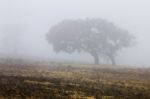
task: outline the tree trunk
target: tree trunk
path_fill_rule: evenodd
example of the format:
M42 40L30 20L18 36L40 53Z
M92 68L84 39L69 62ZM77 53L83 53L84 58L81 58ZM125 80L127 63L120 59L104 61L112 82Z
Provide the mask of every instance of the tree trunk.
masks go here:
M96 54L92 54L92 55L94 59L94 62L97 66L99 63L99 58L98 54L94 53Z
M113 56L110 56L110 58L112 65L116 65L116 62Z

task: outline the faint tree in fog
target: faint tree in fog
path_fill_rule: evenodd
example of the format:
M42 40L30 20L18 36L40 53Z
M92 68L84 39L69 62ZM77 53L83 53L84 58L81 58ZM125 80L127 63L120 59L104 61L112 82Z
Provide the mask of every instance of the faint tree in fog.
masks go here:
M5 36L3 40L4 42L3 41L4 45L5 46L9 46L8 50L9 49L11 49L13 54L17 54L17 50L18 46L17 44L20 42L19 39L20 35L21 37L21 33L26 32L28 29L26 25L21 23L16 23L18 24L14 23L10 23L12 24L8 24L4 25L2 32L6 35Z
M122 48L130 46L132 42L133 38L134 37L130 35L127 30L122 29L116 26L112 23L102 19L88 19L84 20L78 19L80 20L65 20L57 24L52 27L47 35L47 38L48 42L52 44L55 51L58 52L63 51L69 53L76 51L81 51L89 53L94 58L95 64L99 64L99 59L100 55L102 57L109 58L109 59L112 63L114 66L116 64L115 60L115 56L117 55L118 50L122 49Z

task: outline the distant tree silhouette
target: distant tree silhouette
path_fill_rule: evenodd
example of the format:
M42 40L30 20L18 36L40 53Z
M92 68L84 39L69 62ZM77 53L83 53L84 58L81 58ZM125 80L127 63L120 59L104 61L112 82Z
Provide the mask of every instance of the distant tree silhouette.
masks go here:
M100 19L89 19L81 20L83 19L73 20L64 20L61 22L57 24L52 27L47 35L47 38L48 42L52 44L53 46L54 51L58 52L63 51L69 53L76 51L81 51L89 53L94 58L95 64L99 64L99 56L103 56L109 58L113 65L115 65L116 64L115 57L117 54L118 50L123 49L121 48L127 47L131 45L133 40L133 36L129 34L130 33L126 30L122 29L118 27L112 23L107 21L107 20L102 19L98 18Z
M6 35L5 36L3 40L4 42L4 46L7 46L8 45L10 50L11 49L12 49L12 53L15 54L17 54L17 50L18 46L17 44L20 42L19 39L19 38L23 32L27 32L28 30L27 26L25 25L27 24L19 23L10 23L12 24L8 24L4 25L2 32Z

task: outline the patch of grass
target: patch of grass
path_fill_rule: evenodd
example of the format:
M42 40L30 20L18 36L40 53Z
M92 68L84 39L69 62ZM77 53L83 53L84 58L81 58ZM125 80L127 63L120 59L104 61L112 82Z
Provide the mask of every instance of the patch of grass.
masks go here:
M77 68L69 66L58 66L54 67L50 66L51 67L45 66L39 66L25 65L21 66L14 64L16 65L7 65L3 64L3 66L0 66L0 99L6 99L4 98L13 99L150 99L150 69L130 69L98 68Z

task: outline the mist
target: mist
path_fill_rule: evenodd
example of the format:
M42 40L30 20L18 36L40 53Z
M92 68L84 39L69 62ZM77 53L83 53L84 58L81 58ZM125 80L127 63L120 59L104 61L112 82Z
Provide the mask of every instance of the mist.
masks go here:
M0 0L0 14L1 12L0 21L0 51L1 55L9 56L14 55L21 57L33 58L37 58L45 60L64 60L75 61L86 62L90 63L93 61L91 56L85 53L75 53L71 54L63 53L55 53L52 48L52 46L48 44L46 39L46 35L49 31L51 27L64 19L75 19L98 18L102 18L114 23L118 26L127 30L136 37L136 43L134 46L121 50L116 58L117 64L123 65L140 66L144 66L149 67L150 65L149 58L150 60L150 48L148 44L150 41L149 37L150 27L149 29L150 23L150 18L149 20L150 15L148 12L150 8L150 0L123 0L125 1L115 0L112 1L108 0L93 0L95 1L89 0L62 0L64 1L56 0ZM12 30L8 27L15 26L20 28L23 27L25 28L19 30L16 27L17 34L12 34L14 33L9 31L5 32L4 30Z

